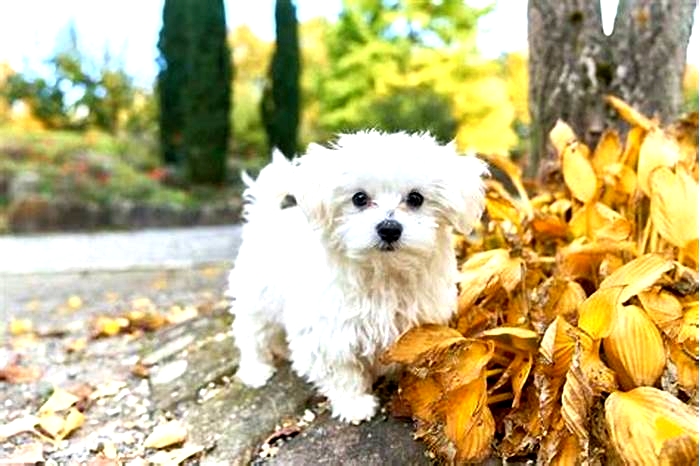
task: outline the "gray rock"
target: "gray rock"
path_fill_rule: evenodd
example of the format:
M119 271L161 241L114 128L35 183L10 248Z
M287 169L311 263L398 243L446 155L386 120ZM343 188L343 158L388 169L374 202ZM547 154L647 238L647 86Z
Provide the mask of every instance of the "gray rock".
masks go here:
M293 373L288 365L284 364L267 384L259 389L251 389L235 381L226 386L214 396L203 403L189 404L182 414L183 419L191 426L196 426L190 433L192 440L196 443L215 446L206 455L207 464L245 465L251 462L264 439L286 418L295 418L301 414L313 393L312 388Z
M238 354L229 331L231 319L227 313L217 316L199 318L191 322L186 322L166 331L154 340L154 349L142 357L141 361L147 365L156 364L151 371L151 388L154 405L161 410L170 410L175 404L184 400L197 400L199 391L227 376L233 377L238 363Z
M356 426L335 420L324 414L308 429L281 446L276 456L267 463L278 466L313 465L378 466L393 465L402 466L431 464L423 444L413 438L413 429L411 423L402 421L380 414L370 421Z

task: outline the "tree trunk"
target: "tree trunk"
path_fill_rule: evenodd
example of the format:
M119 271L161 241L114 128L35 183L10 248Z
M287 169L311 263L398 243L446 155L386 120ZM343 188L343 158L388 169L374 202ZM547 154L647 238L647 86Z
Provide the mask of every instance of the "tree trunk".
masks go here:
M529 46L529 103L531 115L531 145L526 175L533 178L554 155L547 139L549 132L559 118L572 126L578 137L590 146L594 145L604 127L620 124L606 107L603 98L607 94L616 95L646 114L655 116L665 123L677 115L682 103L682 80L686 59L686 52L693 21L693 13L698 0L620 0L612 34L608 37L603 33L600 2L591 0L528 0Z

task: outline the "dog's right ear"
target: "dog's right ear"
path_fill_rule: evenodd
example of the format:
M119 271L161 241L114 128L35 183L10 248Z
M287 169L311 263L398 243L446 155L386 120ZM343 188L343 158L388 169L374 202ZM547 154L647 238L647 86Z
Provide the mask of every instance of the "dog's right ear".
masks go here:
M297 172L299 175L296 179L294 192L298 205L307 218L311 226L315 229L319 228L327 230L332 223L331 203L332 189L330 180L332 164L332 149L311 142L308 147L306 153L300 158Z

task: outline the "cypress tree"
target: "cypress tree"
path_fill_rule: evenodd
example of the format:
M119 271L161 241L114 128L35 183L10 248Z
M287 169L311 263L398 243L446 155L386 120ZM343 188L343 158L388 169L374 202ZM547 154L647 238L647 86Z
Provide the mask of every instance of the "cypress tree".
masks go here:
M296 10L291 0L277 0L275 10L276 32L276 46L269 70L268 83L265 88L261 105L262 117L270 146L279 148L287 157L291 157L295 154L297 147L297 134L299 122L299 90L300 56L298 37L298 24L296 16Z
M232 64L228 43L223 0L165 0L163 15L163 24L158 45L161 52L160 72L158 78L158 91L160 103L160 124L162 152L166 163L175 163L184 168L189 181L198 184L218 184L226 179L226 159L230 127Z
M185 122L184 141L187 148L187 159L186 170L190 181L194 183L223 183L226 175L226 159L230 127L231 93L232 70L231 55L227 41L227 33L223 0L186 0L189 5L188 26L187 83L185 103Z
M163 23L160 33L158 44L158 48L160 52L159 63L160 70L157 79L157 92L160 108L159 116L160 142L161 153L164 163L171 165L177 165L184 162L183 144L184 116L183 90L185 89L185 79L187 44L186 20L187 16L187 2L175 0L165 0L163 11Z

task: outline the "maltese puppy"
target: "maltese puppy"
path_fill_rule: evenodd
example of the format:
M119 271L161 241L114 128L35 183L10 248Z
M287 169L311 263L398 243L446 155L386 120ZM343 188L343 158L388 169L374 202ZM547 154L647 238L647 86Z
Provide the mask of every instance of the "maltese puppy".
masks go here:
M425 323L448 324L456 305L456 263L452 243L452 229L467 234L481 215L485 201L482 178L487 166L475 157L457 155L453 144L439 145L430 134L382 133L376 130L341 135L330 148L312 144L305 155L291 163L278 152L254 182L245 174L246 188L242 243L234 269L230 272L228 295L233 298L233 334L241 354L237 377L247 386L260 387L275 373L274 357L289 359L295 372L311 381L330 402L334 416L349 422L368 420L375 414L378 403L371 390L374 379L388 369L379 363L379 356L406 330Z

